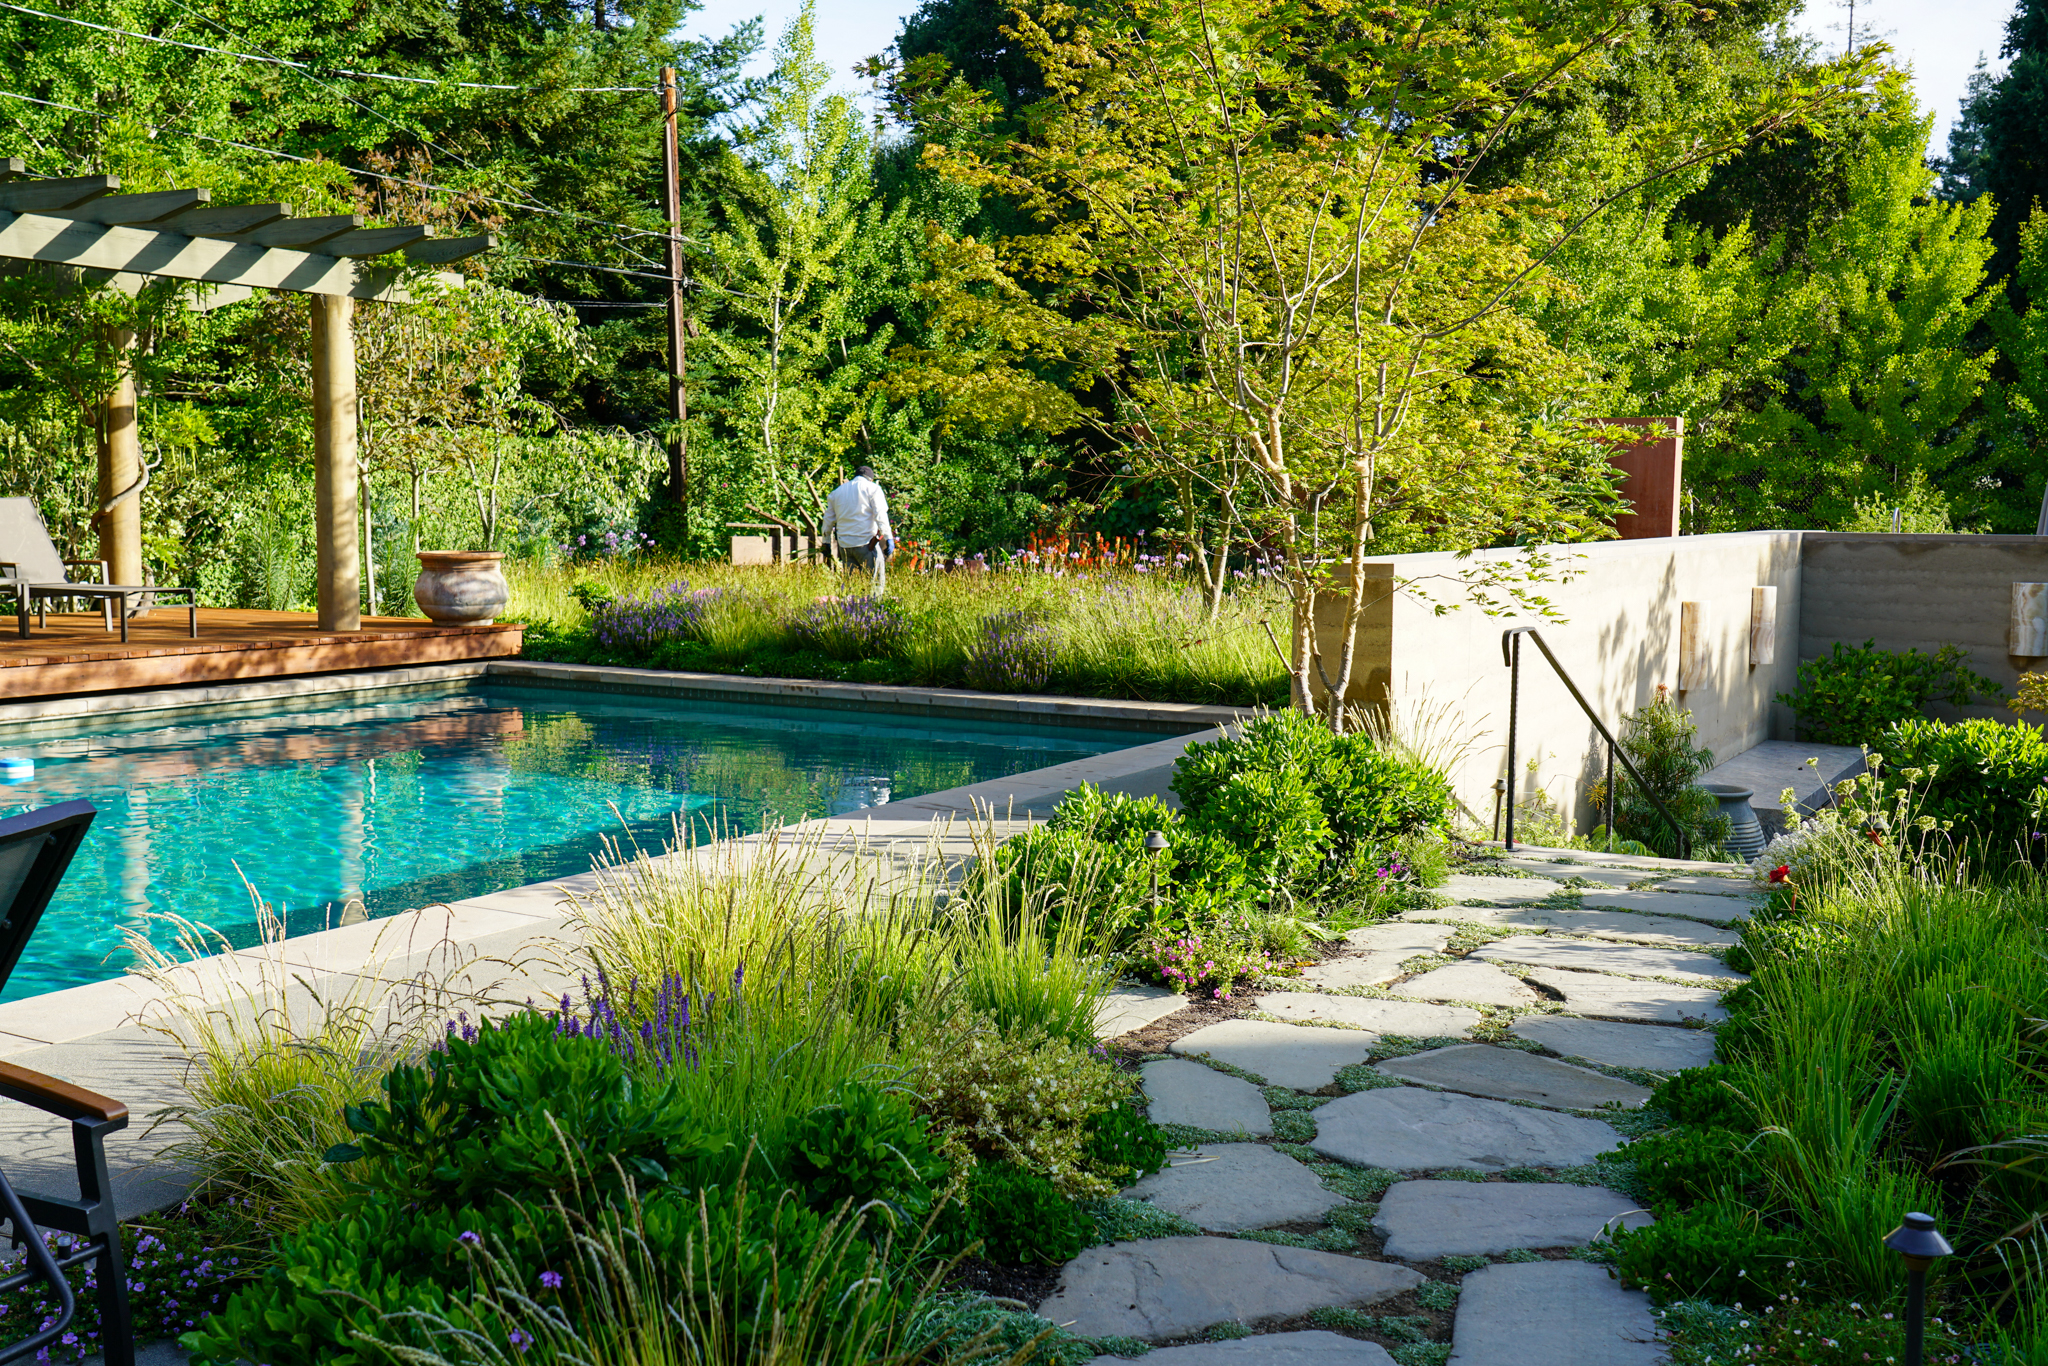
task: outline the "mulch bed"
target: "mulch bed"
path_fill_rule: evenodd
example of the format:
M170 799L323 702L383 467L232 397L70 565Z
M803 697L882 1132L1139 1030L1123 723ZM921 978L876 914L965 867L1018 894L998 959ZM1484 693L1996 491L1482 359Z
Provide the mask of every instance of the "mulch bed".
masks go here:
M971 1258L961 1262L947 1281L946 1289L978 1292L991 1297L1015 1301L1033 1310L1054 1294L1063 1268L1039 1265L1025 1266L1004 1265L979 1258Z
M1106 1044L1112 1056L1125 1066L1131 1066L1144 1056L1166 1052L1173 1042L1206 1026L1241 1016L1249 1009L1248 993L1240 993L1231 999L1223 1000L1190 998L1188 1005L1140 1029L1119 1036Z

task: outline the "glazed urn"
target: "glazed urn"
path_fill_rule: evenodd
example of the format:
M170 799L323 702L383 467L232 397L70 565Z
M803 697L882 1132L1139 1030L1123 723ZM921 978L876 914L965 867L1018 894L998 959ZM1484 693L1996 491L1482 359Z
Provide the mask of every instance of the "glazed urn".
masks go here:
M490 625L509 601L509 588L502 569L503 552L417 551L422 568L414 588L414 598L427 617L440 625Z
M1728 784L1703 784L1704 789L1716 799L1720 813L1730 818L1731 832L1725 846L1727 850L1747 862L1754 859L1762 850L1766 841L1760 822L1750 803L1754 789Z

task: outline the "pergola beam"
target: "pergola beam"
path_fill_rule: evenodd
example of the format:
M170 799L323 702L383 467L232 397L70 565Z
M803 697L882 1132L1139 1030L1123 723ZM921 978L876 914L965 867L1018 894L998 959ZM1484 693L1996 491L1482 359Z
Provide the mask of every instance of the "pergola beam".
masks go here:
M168 191L101 197L63 212L61 216L75 220L110 225L132 226L158 223L208 203L210 192L204 189L180 189Z
M282 202L261 204L208 206L195 208L161 225L165 230L192 236L237 236L291 218L292 210Z
M497 243L495 235L485 234L471 237L422 241L406 245L402 250L409 260L419 265L439 265L450 264L493 249Z
M42 212L74 209L92 200L109 195L120 188L120 180L112 175L61 179L14 181L0 186L0 210L15 212Z
M238 240L258 246L294 248L312 250L320 243L363 227L365 221L363 215L346 214L287 219L238 235Z
M282 248L254 246L226 238L185 236L171 232L98 224L38 214L0 214L0 256L109 271L333 296L411 302L394 269L367 267L349 259ZM462 277L444 273L436 277L447 288L462 288Z
M318 253L341 258L360 258L384 254L431 237L432 229L423 225L379 228L364 228L323 242L313 249Z

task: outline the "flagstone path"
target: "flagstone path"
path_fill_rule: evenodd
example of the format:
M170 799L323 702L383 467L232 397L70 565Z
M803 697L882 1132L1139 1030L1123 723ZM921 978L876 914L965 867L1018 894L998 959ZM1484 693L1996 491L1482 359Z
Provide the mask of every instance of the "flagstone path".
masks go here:
M1125 1194L1183 1218L1182 1235L1098 1246L1068 1265L1039 1313L1083 1336L1128 1338L1160 1346L1146 1359L1170 1366L1637 1366L1665 1361L1646 1295L1625 1290L1587 1252L1617 1226L1640 1227L1652 1218L1602 1179L1626 1181L1626 1167L1605 1168L1624 1136L1611 1121L1645 1102L1660 1076L1713 1061L1720 992L1747 979L1723 962L1756 898L1746 878L1729 865L1521 849L1465 868L1436 893L1441 905L1350 933L1338 954L1294 977L1264 982L1244 1016L1183 1031L1140 1069L1153 1117L1191 1146ZM1170 1034L1183 998L1135 990L1119 993L1102 1018L1106 1038L1150 1028Z

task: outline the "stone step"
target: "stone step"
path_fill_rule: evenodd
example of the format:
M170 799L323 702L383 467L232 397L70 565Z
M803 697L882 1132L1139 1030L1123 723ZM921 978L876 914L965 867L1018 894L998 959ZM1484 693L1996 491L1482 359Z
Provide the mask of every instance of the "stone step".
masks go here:
M1552 938L1548 936L1516 936L1479 947L1470 955L1488 961L1577 970L1582 972L1718 980L1730 985L1750 979L1709 955L1643 945Z
M1494 1171L1515 1167L1562 1167L1583 1165L1620 1144L1620 1134L1608 1124L1595 1120L1470 1096L1396 1087L1362 1092L1330 1101L1316 1111L1317 1134L1311 1145L1319 1153L1355 1165L1406 1171L1448 1168Z
M1647 1102L1651 1093L1645 1088L1587 1069L1519 1050L1483 1044L1472 1044L1421 1053L1377 1064L1376 1070L1385 1075L1494 1099L1524 1101L1557 1109L1595 1109L1611 1103L1633 1109Z
M1514 905L1542 899L1564 889L1561 882L1539 877L1520 878L1464 874L1452 874L1443 885L1430 890L1457 903L1480 900L1496 905Z
M1234 1232L1299 1222L1320 1222L1330 1210L1348 1202L1325 1188L1315 1171L1272 1148L1254 1143L1206 1144L1194 1154L1172 1154L1168 1168L1145 1178L1124 1192L1126 1198L1143 1201L1182 1216L1208 1232Z
M1623 1290L1605 1268L1575 1259L1489 1266L1466 1276L1461 1285L1450 1366L1656 1366L1667 1359L1646 1294Z
M1143 1028L1187 1006L1189 1002L1185 995L1161 987L1137 986L1120 988L1107 994L1098 1007L1095 1018L1095 1033L1098 1038L1106 1040Z
M1729 896L1760 900L1763 893L1749 877L1719 877L1708 875L1694 875L1677 877L1658 882L1651 890L1676 894L1697 894Z
M1384 1255L1407 1261L1427 1261L1450 1255L1495 1255L1517 1249L1584 1247L1615 1226L1638 1228L1655 1221L1630 1198L1607 1188L1544 1183L1419 1180L1397 1183L1384 1194L1374 1226L1385 1239Z
M1657 875L1653 870L1619 869L1587 864L1561 865L1551 862L1518 857L1504 860L1506 865L1539 877L1560 882L1571 877L1596 883L1612 888L1622 888Z
M1640 876L1682 872L1742 876L1747 871L1740 865L1704 860L1679 859L1594 851L1528 846L1518 846L1508 860L1529 860L1551 865L1569 863L1598 866L1612 866L1641 871ZM1503 847L1490 842L1484 847L1497 852Z
M1326 1020L1349 1025L1378 1034L1395 1034L1413 1038L1458 1037L1480 1022L1480 1014L1472 1009L1419 1002L1296 992L1269 992L1256 997L1255 1008L1283 1018Z
M1528 907L1465 909L1455 912L1411 912L1407 914L1453 916L1463 922L1481 925L1556 931L1563 934L1676 947L1727 948L1739 942L1740 932L1691 920L1618 909L1559 909Z
M1521 1016L1510 1027L1511 1033L1562 1054L1612 1066L1672 1072L1711 1064L1715 1055L1715 1043L1712 1031L1643 1023L1622 1023L1548 1014Z
M1339 1068L1367 1061L1377 1034L1253 1020L1227 1020L1200 1029L1172 1043L1169 1051L1189 1058L1205 1054L1264 1078L1267 1083L1312 1092L1332 1083Z
M1397 994L1430 1001L1460 1001L1478 1004L1508 1006L1534 1006L1542 998L1511 974L1491 964L1467 959L1450 964L1414 977L1391 988Z
M1724 988L1695 987L1619 978L1598 973L1531 967L1522 974L1526 979L1557 991L1563 998L1566 1009L1573 1014L1603 1019L1675 1024L1699 1021L1716 1024L1729 1018L1719 1002Z
M1303 979L1325 986L1381 986L1402 976L1402 963L1419 955L1441 952L1453 931L1448 925L1391 921L1354 930L1343 936L1349 952L1302 971Z
M1581 896L1581 907L1591 910L1631 911L1656 915L1681 916L1723 926L1747 920L1758 904L1755 900L1694 892L1678 892L1658 890L1634 891L1605 889L1584 891Z
M1394 1360L1382 1346L1320 1330L1310 1330L1200 1343L1153 1350L1144 1357L1147 1366L1395 1366ZM1102 1356L1091 1359L1087 1366L1130 1366L1130 1358Z
M1035 1312L1083 1337L1126 1336L1148 1341L1195 1334L1215 1324L1292 1318L1322 1307L1367 1307L1419 1286L1425 1278L1411 1268L1336 1254L1244 1240L1200 1236L1147 1239L1092 1248L1063 1268L1055 1293Z
M1250 1083L1194 1061L1168 1060L1145 1063L1140 1070L1149 1116L1155 1123L1184 1125L1220 1133L1264 1137L1273 1134L1270 1109L1260 1091Z

